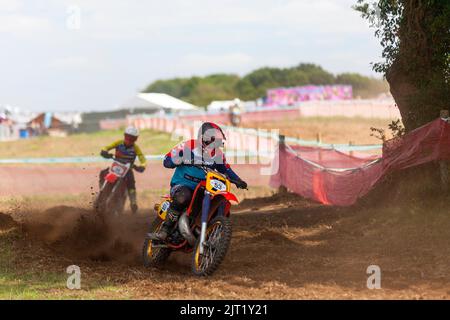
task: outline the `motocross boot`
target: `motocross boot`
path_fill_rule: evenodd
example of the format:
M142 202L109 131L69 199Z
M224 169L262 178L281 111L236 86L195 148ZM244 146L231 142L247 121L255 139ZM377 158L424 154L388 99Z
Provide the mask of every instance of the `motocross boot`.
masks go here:
M164 241L166 240L173 227L177 221L180 215L180 213L174 209L173 208L169 208L167 212L166 220L163 223L159 231L155 233L151 233L148 235L150 239Z
M134 189L129 189L128 192L130 203L131 210L134 215L136 213L138 209L136 195L136 190Z

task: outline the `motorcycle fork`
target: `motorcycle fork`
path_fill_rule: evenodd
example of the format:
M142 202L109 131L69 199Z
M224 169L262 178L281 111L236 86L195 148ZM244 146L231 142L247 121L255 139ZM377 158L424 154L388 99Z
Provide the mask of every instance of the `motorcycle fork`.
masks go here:
M107 201L114 195L117 188L119 184L119 181L116 181L114 184L114 185L110 192L107 196L106 201ZM105 181L102 187L101 191L104 189L109 182Z
M100 189L100 192L103 190L108 182L105 180L102 185Z
M208 216L211 202L211 195L209 192L205 192L205 196L204 196L202 205L201 226L200 242L199 244L200 246L199 251L200 249L200 254L203 254L204 248L204 241L205 243Z
M225 203L221 203L218 208L218 216L224 216L225 214Z
M120 180L116 181L116 182L111 192L111 194L114 194L116 190L119 186L120 184Z

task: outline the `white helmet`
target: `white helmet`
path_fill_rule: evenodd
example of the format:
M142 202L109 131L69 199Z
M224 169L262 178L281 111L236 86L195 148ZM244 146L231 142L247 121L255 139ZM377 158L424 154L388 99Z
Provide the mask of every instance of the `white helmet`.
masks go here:
M136 128L132 126L130 126L126 128L124 133L125 135L129 135L137 138L139 135L139 130Z

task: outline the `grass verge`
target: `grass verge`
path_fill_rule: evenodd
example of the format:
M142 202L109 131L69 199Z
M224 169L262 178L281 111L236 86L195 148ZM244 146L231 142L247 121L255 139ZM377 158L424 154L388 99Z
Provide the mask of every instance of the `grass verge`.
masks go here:
M123 132L119 130L107 130L93 133L74 134L63 138L45 136L22 140L7 142L1 142L2 146L0 149L0 158L47 157L62 157L97 156L103 147L123 137ZM151 130L142 130L139 139L137 143L145 154L151 154L155 155L164 154L180 141L172 138L170 134L158 132Z

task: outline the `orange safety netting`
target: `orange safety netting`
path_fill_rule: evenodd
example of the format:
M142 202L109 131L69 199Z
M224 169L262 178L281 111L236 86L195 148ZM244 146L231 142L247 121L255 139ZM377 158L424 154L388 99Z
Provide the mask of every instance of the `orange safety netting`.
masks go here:
M278 151L278 170L271 178L271 186L275 188L283 186L296 193L307 198L311 198L324 204L345 206L354 204L358 198L368 193L381 177L395 170L399 170L438 160L450 160L450 124L445 120L439 118L409 133L401 138L392 139L383 144L383 157L357 157L346 154L333 149L322 149L315 147L309 147L281 145Z

